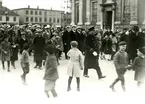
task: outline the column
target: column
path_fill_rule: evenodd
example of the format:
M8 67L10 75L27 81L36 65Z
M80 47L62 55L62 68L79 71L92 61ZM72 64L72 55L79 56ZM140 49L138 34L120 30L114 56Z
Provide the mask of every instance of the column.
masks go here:
M90 17L91 14L89 13L91 12L90 8L91 4L90 5L91 1L90 0L86 0L86 23L84 24L89 25L90 25L90 20L91 22Z
M100 16L101 20L100 28L103 30L103 15L104 11L102 6L101 9L101 18Z
M121 11L122 7L122 4L121 6L122 3L120 3L124 1L122 0L117 0L116 3L116 10L115 14L116 12L115 24L121 24L121 20L122 16L121 18L122 14L121 16L122 12L121 14L122 9Z
M83 25L83 0L79 0L79 20L78 25Z
M113 8L112 13L112 29L111 29L114 33L114 21L115 17L114 19L115 15L115 10Z
M143 23L145 26L145 7L144 10L144 19Z
M130 24L134 24L132 25L138 24L138 19L137 21L138 17L138 0L133 0L131 3L131 19Z
M72 10L71 13L71 24L69 25L75 25L75 0L72 0L71 5Z

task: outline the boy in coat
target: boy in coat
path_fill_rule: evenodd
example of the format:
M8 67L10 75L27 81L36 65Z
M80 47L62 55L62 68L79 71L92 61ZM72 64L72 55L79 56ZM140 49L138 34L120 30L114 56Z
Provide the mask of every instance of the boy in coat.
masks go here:
M116 80L115 78L115 80L110 86L110 87L114 93L115 91L114 87L117 82L120 81L121 81L121 85L124 92L125 92L125 82L124 75L126 71L126 70L129 66L128 65L129 61L127 53L125 52L126 48L126 43L123 41L119 43L119 51L115 54L114 59L114 63L116 70L118 76Z
M70 91L71 89L71 87L70 87L73 76L76 77L77 85L77 90L80 91L80 77L81 71L83 68L83 57L81 51L77 48L78 44L78 42L74 41L72 41L71 44L71 49L68 51L67 56L70 58L68 64L67 73L69 77L68 82L68 87L67 91Z
M47 56L45 64L45 72L44 76L45 84L45 90L44 88L45 93L49 99L49 91L51 91L51 92L53 96L53 97L57 97L57 94L55 88L55 84L57 79L59 78L57 68L58 65L56 56L55 55L55 49L53 45L48 45L45 51L47 52Z
M132 67L135 72L134 80L137 81L137 86L140 87L143 83L145 79L145 47L140 47L142 48L137 49L137 53L138 57L136 57L133 63Z

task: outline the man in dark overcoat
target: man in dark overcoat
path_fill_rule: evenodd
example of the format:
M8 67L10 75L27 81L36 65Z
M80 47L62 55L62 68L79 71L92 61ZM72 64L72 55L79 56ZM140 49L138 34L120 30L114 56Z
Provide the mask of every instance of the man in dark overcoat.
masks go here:
M66 28L66 32L65 30L62 37L64 49L65 57L67 60L68 56L67 58L67 53L71 47L70 44L70 33L71 29L70 26L67 26Z
M95 37L95 31L94 29L96 28L92 27L89 29L88 35L85 40L85 49L86 47L85 53L84 68L84 75L83 73L84 77L89 77L88 74L88 69L92 68L96 70L98 75L98 77L99 79L104 78L107 76L103 76L101 70L99 66L99 61L98 63L99 57L99 50L96 38Z
M71 30L70 33L70 41L78 41L76 31L76 25L73 25Z
M34 59L36 63L36 66L33 68L35 68L39 67L37 68L42 69L42 61L44 58L44 51L45 43L45 39L46 38L42 37L42 31L40 30L36 30L36 37L34 39L33 43L34 55Z

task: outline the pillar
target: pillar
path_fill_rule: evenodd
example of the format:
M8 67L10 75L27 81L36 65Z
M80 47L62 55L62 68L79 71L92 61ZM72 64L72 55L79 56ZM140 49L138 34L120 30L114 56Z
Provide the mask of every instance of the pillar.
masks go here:
M138 0L132 0L131 4L130 8L131 6L131 19L130 24L134 24L132 25L138 24Z
M91 1L90 0L86 0L86 23L84 24L89 25L90 25L90 20L91 22L90 17L91 13L90 15L91 9L90 10L91 3L90 5Z
M112 29L111 29L114 33L114 26L115 14L115 10L113 8L112 13Z
M83 25L83 0L79 0L79 20L78 25Z
M145 7L144 10L144 19L143 23L145 26Z
M71 10L72 8L71 15L71 25L75 25L75 0L72 0L71 5Z

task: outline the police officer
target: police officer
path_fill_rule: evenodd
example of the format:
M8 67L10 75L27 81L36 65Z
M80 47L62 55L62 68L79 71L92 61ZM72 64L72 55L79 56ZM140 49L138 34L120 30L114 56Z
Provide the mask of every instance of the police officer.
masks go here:
M99 79L104 78L107 76L103 76L101 70L99 66L99 61L98 63L99 57L99 50L98 46L97 41L95 38L95 29L96 28L92 27L90 28L89 29L88 34L85 40L85 49L86 47L85 51L85 55L84 66L84 74L83 72L84 77L89 77L88 74L88 69L92 68L96 70L98 75L98 77Z

